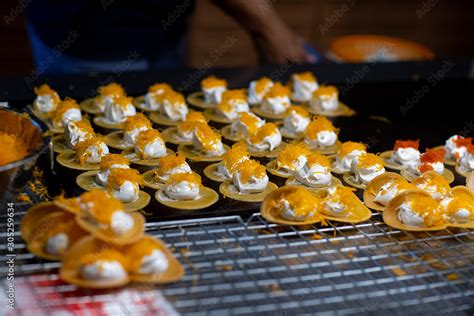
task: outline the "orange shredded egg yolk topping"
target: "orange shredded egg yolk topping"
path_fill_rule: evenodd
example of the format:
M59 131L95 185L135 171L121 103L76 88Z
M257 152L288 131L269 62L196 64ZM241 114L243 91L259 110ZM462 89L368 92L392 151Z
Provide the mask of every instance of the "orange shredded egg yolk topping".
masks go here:
M95 133L90 123L87 119L84 118L79 121L73 122L70 123L73 124L79 129L84 132L91 134L95 134Z
M352 188L350 188L342 186L338 186L335 191L332 195L326 196L329 201L341 203L342 205L346 206L344 212L342 213L352 212L353 214L356 210L360 209L356 206L361 202L358 198L354 193Z
M119 188L125 181L129 181L135 184L141 185L145 184L143 178L138 171L139 170L131 169L115 168L110 170L110 174L108 178L108 188L111 189Z
M166 182L166 184L174 184L178 183L183 182L193 183L199 186L203 185L202 184L200 175L194 172L187 172L185 173L178 173L171 175L169 179Z
M297 187L294 191L287 193L281 195L277 200L272 203L274 208L282 210L286 201L288 202L295 215L304 216L312 212L317 216L319 215L318 213L322 200L317 197L310 192L306 189L302 187Z
M155 174L159 175L159 176L163 175L169 171L182 165L186 163L185 157L178 153L176 154L172 154L162 157L159 158L159 165L157 169L155 170Z
M341 157L341 158L346 156L352 152L358 150L356 151L361 151L363 152L367 150L367 146L361 143L354 142L348 141L350 142L346 142L341 145L338 150L338 156Z
M39 96L49 95L53 100L54 103L56 104L60 102L60 99L56 91L50 88L51 87L47 84L43 84L38 87L35 87L34 90L35 94Z
M236 166L235 171L239 172L241 181L244 183L249 183L250 177L254 177L258 179L263 178L266 176L266 171L265 167L255 160L248 159L243 161Z
M337 130L333 125L330 120L329 120L323 116L318 116L309 123L307 127L305 132L306 136L310 139L314 139L316 138L318 133L322 131L332 131L337 132Z
M115 261L119 262L124 269L129 270L129 262L125 256L117 250L110 248L104 248L106 249L101 249L97 252L90 253L86 254L79 259L81 265L85 265L92 264L98 261Z
M307 164L310 166L315 165L319 165L326 168L330 168L331 166L331 162L329 158L323 154L317 151L312 151L307 157Z
M266 124L257 129L255 133L250 136L250 142L254 144L256 144L262 142L265 137L273 135L278 133L279 131L277 127L274 123L266 123Z
M309 118L307 117L311 116L309 114L303 107L299 106L291 106L287 108L286 113L287 115L292 113L293 112L303 117Z
M338 96L338 91L336 87L334 86L329 85L327 86L321 86L316 90L313 92L313 96L318 97L330 97L334 95Z
M70 109L76 109L80 110L80 108L76 101L77 100L71 99L73 98L66 97L63 101L59 102L59 103L55 111L51 113L52 117L52 120L56 123L60 122L62 119L65 112Z
M447 206L446 211L449 216L451 216L455 214L458 210L463 209L464 209L468 210L471 214L471 221L474 220L474 199L470 196L464 195L455 196Z
M412 196L407 200L412 209L412 211L420 215L424 220L424 224L428 227L435 226L442 223L444 219L443 220L443 215L440 209L438 202L431 197L422 195L415 195L417 196Z
M413 148L417 150L419 149L419 139L417 140L396 140L394 146L393 150L395 151L399 149L400 148Z
M125 121L123 130L126 131L131 131L137 128L145 127L151 130L152 124L150 121L145 115L141 113L137 113L136 115L127 117L126 121Z
M149 129L144 131L143 131L138 134L137 139L136 145L141 149L143 150L147 144L153 143L154 141L158 139L162 141L161 135L159 131L155 129Z
M301 143L291 143L286 146L278 155L276 159L277 164L280 168L285 167L292 168L295 161L296 161L302 156L307 156L311 153L306 144L299 142Z
M20 160L24 158L28 155L27 147L23 140L19 138L15 135L5 133L0 131L0 142L1 146L0 157L0 166L5 165L12 162Z
M250 134L254 134L258 128L259 119L255 116L250 114L247 112L243 112L240 114L239 121L246 126L249 131Z
M436 174L431 174L427 175L425 174L413 180L413 184L423 188L430 187L435 187L438 192L442 194L445 194L451 190L450 186L448 182L442 175Z
M238 100L245 101L247 100L247 96L245 90L243 89L232 89L234 90L229 90L225 91L222 95L222 99L225 100Z
M357 162L357 167L360 168L368 168L372 166L376 166L380 169L384 167L383 159L379 156L371 153L365 153L361 155L360 155Z
M265 91L269 85L273 83L271 79L267 77L263 77L256 81L255 88L256 93L260 94L265 92Z
M227 81L222 79L220 79L214 76L209 76L201 81L201 87L204 89L209 89L217 87L227 87Z
M215 145L221 142L221 137L220 133L209 126L209 125L205 124L201 124L197 126L196 127L195 132L198 139L205 151L206 150L210 150L214 149Z
M166 92L172 91L173 90L171 86L169 84L165 83L156 83L149 87L148 92L151 93L156 93L161 91Z
M205 116L200 112L194 111L192 111L187 114L185 121L181 122L178 126L178 130L182 131L183 132L190 132L195 128L197 124L207 124L207 120Z
M100 155L102 155L102 147L100 146L103 142L103 137L102 137L95 135L94 136L84 140L84 141L78 143L75 148L76 152L76 159L79 163L79 164L83 165L90 154L91 153L87 152L88 148L92 146L97 146L99 156Z
M148 256L155 250L161 250L157 244L148 238L145 238L125 248L124 252L129 259L130 263L130 269L133 271L139 271L141 266L141 260L144 256Z
M132 101L133 101L132 97L123 96L119 96L114 98L114 104L116 104L122 108L122 109L126 109L129 105L132 105Z
M69 213L64 213L65 215L60 221L56 222L52 228L42 237L43 241L46 242L50 238L58 234L63 233L67 235L70 240L70 243L78 239L85 234L78 226L75 221L74 216L67 214Z
M172 90L165 93L164 92L162 99L168 101L170 104L175 105L180 105L185 104L185 100L184 95L180 93Z
M265 96L265 98L272 98L285 97L290 95L290 89L287 87L278 82L273 85Z
M454 140L455 145L459 148L460 147L464 147L468 148L471 146L472 148L472 144L473 138L467 137L466 138L461 136L457 136ZM457 156L456 158L458 158Z
M313 75L314 74L308 71L307 71L305 72L299 73L294 75L298 80L310 82L316 82L316 77Z
M436 149L427 149L425 153L423 153L420 157L420 162L419 171L422 173L427 172L425 171L433 170L433 168L431 164L439 162L443 163L445 158L445 149L443 148L440 148Z
M81 210L94 218L98 222L102 224L109 224L111 220L113 214L118 211L123 211L123 204L118 200L112 197L107 193L101 190L96 189L85 193L81 195L80 200L81 206Z
M109 169L111 166L116 165L127 165L127 167L130 163L129 160L125 157L119 154L107 154L106 156L102 157L100 164L100 169L103 170Z
M245 143L241 142L237 142L239 143L234 144L231 149L228 150L223 156L222 161L222 165L232 172L241 161L243 157L247 157L249 154L246 147Z
M98 89L98 93L102 96L125 96L125 94L126 94L124 89L120 84L114 83L110 83L110 84L103 86L99 87Z

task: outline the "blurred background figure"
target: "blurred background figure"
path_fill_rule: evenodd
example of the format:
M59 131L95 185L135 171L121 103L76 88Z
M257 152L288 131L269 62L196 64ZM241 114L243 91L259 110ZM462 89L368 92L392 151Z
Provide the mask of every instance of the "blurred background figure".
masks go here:
M403 60L466 57L474 56L474 41L468 40L474 28L474 7L471 0L436 1L424 0L404 0L400 1L378 0L185 0L136 0L132 1L114 0L34 0L30 1L2 0L0 4L0 37L3 43L0 47L0 73L34 76L55 73L93 71L129 71L186 66L199 68L244 66L265 63L283 63L290 59L296 62L313 62L315 55L318 61L355 62L370 60L395 61L403 55ZM387 46L387 36L391 38ZM383 35L375 37L365 35Z
M132 1L118 0L72 0L68 1L54 0L35 0L28 5L27 28L36 68L44 67L44 74L99 72L110 72L125 65L129 71L182 67L185 66L186 37L190 14L194 11L195 3L191 0L174 1L170 0L136 0ZM216 0L212 2L236 20L251 36L259 54L260 61L271 63L283 63L289 61L297 63L308 63L316 62L317 58L315 51L306 44L302 37L293 32L279 16L269 0ZM236 38L231 36L222 43L224 49L224 45L233 45Z

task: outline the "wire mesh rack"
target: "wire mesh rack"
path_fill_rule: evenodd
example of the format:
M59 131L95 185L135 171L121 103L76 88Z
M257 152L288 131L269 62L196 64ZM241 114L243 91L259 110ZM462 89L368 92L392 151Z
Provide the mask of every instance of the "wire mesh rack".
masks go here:
M75 313L81 315L160 315L187 314L191 315L260 314L278 315L303 314L407 314L429 313L433 314L472 313L474 309L474 231L451 228L438 232L410 233L389 228L381 220L381 215L376 212L370 221L355 225L319 226L310 225L298 227L269 224L257 212L245 220L238 216L228 216L200 219L147 223L146 228L148 233L164 240L186 269L186 275L181 282L164 286L130 286L121 290L96 291L80 289L62 282L57 275L59 263L39 260L27 251L17 232L15 239L15 274L16 309L5 313L32 315L49 315L61 312ZM8 265L1 265L3 293L7 290ZM2 261L7 261L5 241L1 243ZM16 224L22 212L16 211ZM2 225L2 240L7 235ZM0 300L6 300L6 296L0 293Z

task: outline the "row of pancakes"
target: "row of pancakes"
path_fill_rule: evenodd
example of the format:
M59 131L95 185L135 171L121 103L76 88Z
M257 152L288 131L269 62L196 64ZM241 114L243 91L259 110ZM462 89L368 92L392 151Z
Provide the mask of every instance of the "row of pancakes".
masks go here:
M75 198L67 199L61 196L50 202L45 202L30 208L21 221L21 237L26 241L28 250L37 256L49 260L62 261L60 276L65 281L79 286L93 288L105 288L121 286L133 281L138 282L165 283L176 281L182 278L184 269L167 248L163 242L156 238L144 234L145 219L139 212L127 212L121 202L102 190L93 190Z
M343 174L345 182L355 187L362 188L375 177L385 172L383 157L368 153L364 144L349 142L338 144L337 130L330 121L320 115L312 120L298 114L305 110L300 107L294 107L283 121L283 125L279 128L278 123L266 123L263 119L252 113L243 112L229 125L222 128L222 134L235 142L244 138L246 143L237 143L231 150L222 143L219 132L207 125L207 119L199 112L188 112L184 121L167 129L160 135L158 131L152 129L150 121L141 113L126 117L125 122L120 123L123 129L108 135L100 145L85 151L76 150L76 157L69 153L71 159L81 162L81 154L88 157L84 162L94 165L92 169L101 169L95 176L96 184L103 185L97 174L114 172L113 164L104 163L102 167L92 160L103 156L94 154L101 151L105 154L104 144L123 150L122 154L136 165L158 167L157 170L144 174L145 184L151 183L151 187L161 190L156 193L156 198L164 204L169 203L176 208L200 208L208 205L202 205L196 202L202 194L199 189L199 177L192 172L184 177L178 174L187 174L190 170L184 158L201 161L221 161L206 168L205 173L211 180L226 181L220 188L224 195L234 198L249 201L260 201L267 193L276 187L269 181L264 167L257 161L249 159L249 156L277 158L265 166L270 173L284 177L289 177L287 184L294 184L319 189L338 184L338 180L331 176L331 172ZM302 141L289 144L282 142L282 135L293 123L293 127L306 126L300 131ZM429 170L426 166L437 166L431 157L435 156L428 151L420 157L419 172ZM70 143L78 124L73 121L66 124L63 142L70 147ZM164 140L179 144L178 155L173 155L165 147ZM166 188L166 171L176 179ZM139 180L134 183L133 198L137 198ZM106 88L118 89L116 84L99 88L99 92ZM208 194L206 201L211 202L217 200ZM326 157L318 152L329 154L337 154L333 157ZM174 166L158 172L161 166ZM181 199L190 202L171 204ZM96 103L104 98L100 94L96 99ZM75 135L87 134L83 129ZM396 145L396 154L402 146ZM167 88L163 88L165 96Z

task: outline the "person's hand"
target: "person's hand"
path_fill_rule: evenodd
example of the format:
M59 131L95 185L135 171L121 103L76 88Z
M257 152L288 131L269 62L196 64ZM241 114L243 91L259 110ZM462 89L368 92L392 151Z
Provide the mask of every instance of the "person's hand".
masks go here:
M315 56L307 52L304 47L305 42L303 38L296 34L283 24L276 23L276 24L266 30L259 35L254 36L254 41L259 53L262 62L281 64L288 62L301 64L302 63L314 63L317 61Z

